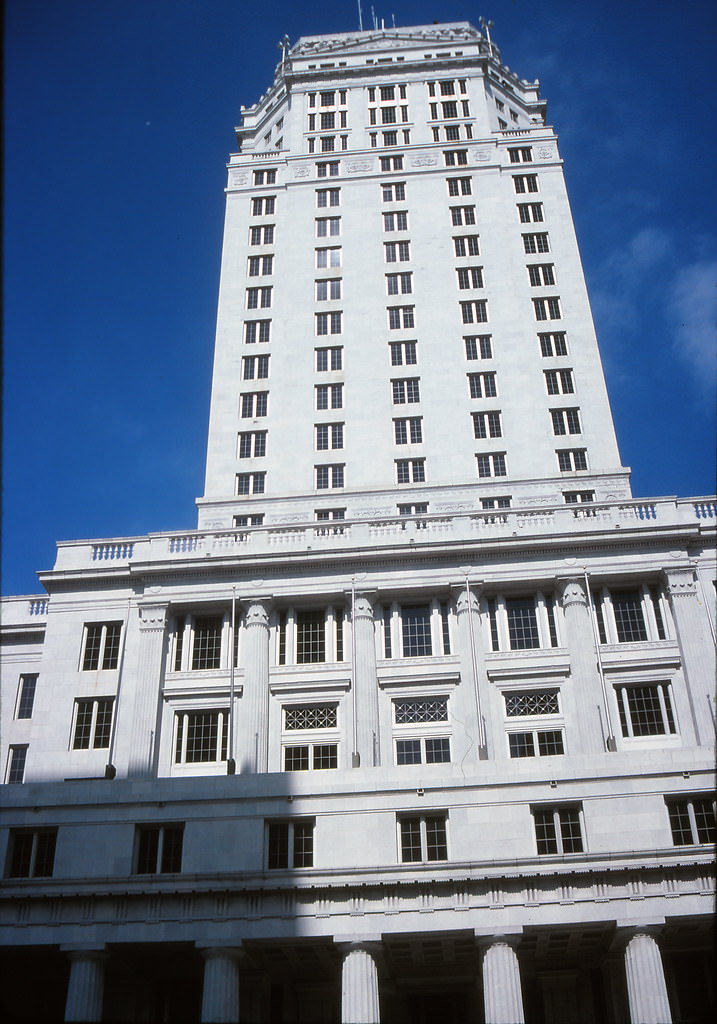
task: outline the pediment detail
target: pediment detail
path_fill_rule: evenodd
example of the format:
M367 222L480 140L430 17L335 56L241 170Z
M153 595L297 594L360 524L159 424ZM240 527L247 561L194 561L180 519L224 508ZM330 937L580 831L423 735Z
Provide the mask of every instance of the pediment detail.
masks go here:
M425 28L408 30L394 29L369 33L343 34L339 36L301 39L290 50L289 57L309 56L315 54L337 53L357 49L364 50L385 50L388 42L400 44L420 43L449 44L456 42L473 42L482 39L481 32L468 25L447 27L429 26Z

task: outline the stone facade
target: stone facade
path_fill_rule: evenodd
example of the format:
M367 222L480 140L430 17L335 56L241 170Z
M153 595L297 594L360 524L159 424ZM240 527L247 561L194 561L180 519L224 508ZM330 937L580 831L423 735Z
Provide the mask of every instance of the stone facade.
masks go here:
M8 1020L245 1022L564 1024L689 1023L712 1019L711 916L714 893L714 499L633 499L619 459L554 134L545 124L537 88L503 67L497 49L468 24L304 38L284 52L272 89L244 114L230 166L206 483L196 532L59 543L55 568L40 575L46 594L3 601L2 766L0 943L7 968L2 997ZM536 321L536 300L559 298L561 323ZM560 469L556 450L585 451L587 469ZM556 287L532 285L528 267L549 262ZM461 304L486 301L488 321L464 322ZM543 203L543 221L521 222L516 203ZM451 224L452 209L476 204L476 226ZM341 314L339 334L317 334L319 317L333 314ZM528 258L523 236L538 234L543 255ZM481 256L458 256L457 237Z

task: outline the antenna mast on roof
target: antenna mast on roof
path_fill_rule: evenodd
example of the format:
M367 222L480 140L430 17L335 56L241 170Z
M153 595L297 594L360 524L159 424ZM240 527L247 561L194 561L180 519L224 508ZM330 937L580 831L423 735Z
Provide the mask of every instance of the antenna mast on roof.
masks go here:
M358 7L359 23L359 30L363 32L363 24L362 15L361 0L357 0Z
M492 56L493 52L493 45L491 39L490 33L490 29L494 27L494 22L491 20L486 21L486 19L482 16L479 17L479 22L481 26L484 30L486 35L489 46L489 51Z

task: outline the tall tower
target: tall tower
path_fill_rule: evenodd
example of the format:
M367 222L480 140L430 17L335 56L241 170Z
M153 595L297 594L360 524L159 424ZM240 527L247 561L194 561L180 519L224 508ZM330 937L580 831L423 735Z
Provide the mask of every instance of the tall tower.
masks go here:
M619 457L557 147L537 89L502 66L497 48L466 23L304 38L284 53L271 90L244 115L229 173L205 492L197 531L60 543L55 568L40 575L46 594L3 601L0 851L0 956L8 967L2 993L8 1018L79 1021L201 1020L207 1024L371 1024L444 1020L449 1024L663 1024L714 1019L711 913L714 890L714 499L632 499Z
M499 50L467 22L410 29L303 38L283 55L272 86L256 105L243 110L237 152L230 159L205 493L199 504L199 527L226 527L330 517L362 518L416 510L437 514L462 508L520 507L629 497L628 471L621 467L555 134L547 125L537 83L522 80L501 63Z

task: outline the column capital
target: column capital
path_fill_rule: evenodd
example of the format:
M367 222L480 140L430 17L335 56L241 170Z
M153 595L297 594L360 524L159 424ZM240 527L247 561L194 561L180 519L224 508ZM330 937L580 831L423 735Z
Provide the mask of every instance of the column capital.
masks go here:
M567 577L557 577L556 582L559 591L562 605L564 608L575 605L584 607L588 607L589 599L585 585L585 579L581 576L569 576Z
M656 941L664 930L665 923L664 919L655 921L624 923L618 922L610 944L611 950L624 952L629 943L638 935L644 935Z
M696 574L693 566L689 566L682 565L672 568L666 567L664 571L668 592L672 598L679 597L691 597L696 596L697 592Z
M477 614L479 610L479 596L482 584L470 586L468 590L464 587L457 591L456 596L456 613L460 616L467 612L471 612Z
M505 946L509 947L515 951L517 950L523 937L522 930L517 932L503 933L492 932L483 934L475 930L475 937L476 943L481 951L485 953L490 948L496 946Z
M140 632L163 632L166 627L167 622L168 602L160 603L153 602L153 603L138 604L139 620L139 626Z
M338 937L334 937L334 946L344 957L354 951L361 951L366 952L375 957L381 956L383 950L382 939L378 936L374 938L360 939L345 939Z
M350 590L347 594L348 614L350 620L353 612L356 620L363 619L373 621L374 613L373 601L375 600L375 592L371 592L371 597L367 592L356 593L353 599L353 609L351 601L352 596Z
M247 955L242 945L232 946L206 945L200 942L196 942L195 947L205 961L218 959L229 960L239 962Z
M67 954L70 960L95 960L100 961L108 959L109 953L104 945L99 947L95 946L87 946L80 944L69 943L60 945L60 951Z
M271 600L267 598L252 598L248 599L241 599L246 608L244 618L244 623L247 628L251 627L260 626L268 628L269 622L269 613L271 605Z

